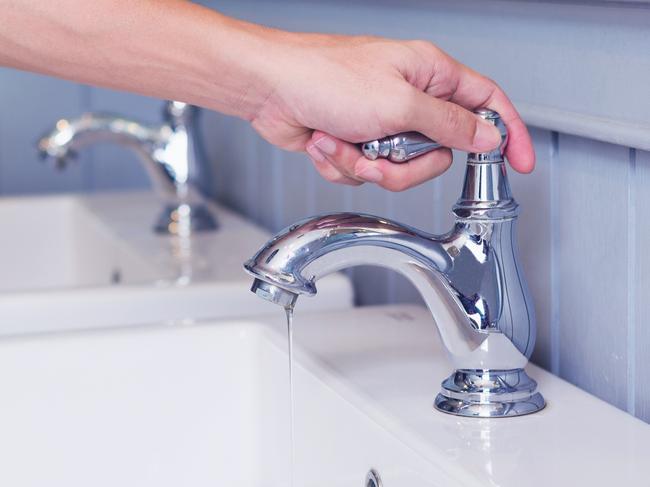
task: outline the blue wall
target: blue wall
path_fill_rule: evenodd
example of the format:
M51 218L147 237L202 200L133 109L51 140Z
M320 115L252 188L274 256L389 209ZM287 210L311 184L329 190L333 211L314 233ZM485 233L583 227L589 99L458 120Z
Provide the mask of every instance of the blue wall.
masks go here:
M644 4L575 4L524 2L378 1L243 2L231 0L206 2L236 16L291 29L373 34L430 39L463 61L497 80L513 96L532 131L540 164L532 176L511 175L514 194L523 207L519 238L525 267L536 302L539 322L538 346L533 359L540 365L636 416L650 422L650 388L642 372L650 367L650 332L643 319L650 311L650 257L644 248L650 234L643 210L650 205L650 54L650 10ZM369 185L358 188L333 186L321 180L303 155L282 152L261 141L246 123L206 111L201 121L215 173L213 184L218 199L274 231L308 214L326 211L355 210L385 215L433 232L444 232L451 223L450 207L458 195L463 169L463 155L446 175L405 193L392 194ZM3 194L147 187L145 174L131 154L114 147L98 147L80 157L80 164L57 174L37 160L32 144L57 118L89 110L109 110L152 122L159 121L160 101L87 87L30 74L1 70L0 81L3 111L0 115L0 190ZM381 269L360 268L353 271L360 304L419 300L413 288L401 277Z

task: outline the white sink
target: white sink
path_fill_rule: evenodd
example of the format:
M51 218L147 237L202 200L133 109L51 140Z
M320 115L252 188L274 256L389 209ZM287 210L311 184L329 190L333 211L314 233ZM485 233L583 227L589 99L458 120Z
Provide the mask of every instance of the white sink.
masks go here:
M280 312L251 320L227 321L173 327L157 326L0 339L0 428L1 484L14 487L52 485L79 487L90 485L286 487L289 483L289 398L285 324ZM364 478L371 467L378 471L385 487L508 487L645 485L650 473L646 447L650 444L650 427L534 366L529 367L549 405L536 415L504 419L457 418L434 411L432 404L439 382L450 372L428 311L415 306L391 306L316 313L301 312L299 301L295 324L295 487L365 487Z
M220 226L217 232L199 233L189 239L155 234L151 229L161 207L157 198L148 192L103 194L94 196L66 196L0 199L0 216L3 222L4 245L0 257L0 335L113 326L127 326L158 322L186 322L199 319L237 317L275 311L274 306L259 299L249 292L252 279L243 272L242 264L269 238L269 234L233 213L216 205L210 206ZM336 274L319 284L320 296L304 301L310 309L341 309L352 305L351 282L341 274Z
M79 198L70 196L57 197L5 198L0 203L0 220L3 226L3 244L0 256L0 293L18 291L89 286L108 286L119 280L126 282L152 280L156 277L154 267L136 254L122 241L110 232L109 228L87 208Z
M3 467L0 471L0 484L15 487L39 486L94 487L134 486L169 487L188 486L287 487L290 466L288 362L282 343L266 326L249 322L233 324L202 325L190 327L143 327L121 330L9 338L0 342L0 388L4 394L0 406L0 455ZM296 369L297 447L305 450L297 455L297 461L308 460L309 480L295 479L294 486L329 485L361 485L366 472L377 460L390 461L407 470L421 471L422 461L308 370L300 367ZM338 435L343 432L349 437L344 443Z

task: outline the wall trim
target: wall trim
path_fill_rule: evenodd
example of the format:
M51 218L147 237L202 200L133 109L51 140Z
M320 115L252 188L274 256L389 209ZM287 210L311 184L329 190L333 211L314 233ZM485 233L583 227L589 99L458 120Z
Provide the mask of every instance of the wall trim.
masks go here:
M641 124L600 117L524 102L514 102L521 116L528 125L561 133L643 150L650 151L650 124Z

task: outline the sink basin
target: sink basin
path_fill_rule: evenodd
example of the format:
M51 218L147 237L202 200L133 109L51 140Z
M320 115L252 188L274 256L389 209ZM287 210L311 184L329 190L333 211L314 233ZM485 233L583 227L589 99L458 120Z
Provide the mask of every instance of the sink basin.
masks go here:
M90 286L108 286L120 281L144 281L155 279L155 268L137 255L122 241L111 234L110 229L86 207L79 198L68 196L58 197L7 198L0 203L0 219L3 223L3 251L0 255L0 293L18 291Z
M209 205L220 226L217 232L198 233L190 238L155 234L151 229L161 205L154 195L144 192L127 192L92 195L13 198L0 200L0 215L3 219L6 245L0 257L0 317L0 336L4 335L114 326L130 326L156 322L187 322L199 319L236 317L276 311L273 305L256 298L249 290L251 281L242 269L242 264L269 238L269 234L235 214L217 205ZM346 308L352 305L352 288L349 280L340 273L319 283L320 295L305 302L311 310Z
M285 324L280 312L250 319L209 322L187 326L152 326L4 338L0 342L0 425L1 485L22 486L63 485L70 487L93 485L285 487L290 484L290 412ZM381 476L384 487L506 487L564 485L644 485L650 473L646 452L650 439L649 426L536 367L529 367L549 403L546 409L534 415L507 419L458 418L434 411L432 403L439 383L450 371L428 311L416 306L387 306L323 312L305 312L299 300L295 323L294 402L295 454L292 484L298 487L366 487L365 474L373 467Z
M4 391L0 407L0 455L3 459L0 484L21 487L49 485L111 487L118 485L164 487L192 486L287 487L290 473L290 418L287 355L282 340L262 324L245 322L185 327L151 327L6 338L0 342L0 388ZM295 424L299 446L309 453L311 465L332 468L327 472L310 471L319 478L305 483L296 477L294 485L361 485L367 469L380 459L391 460L406 470L421 471L423 461L333 391L310 370L296 366L296 405L301 409ZM345 431L351 438L343 448L335 436L313 426L335 422L337 431ZM323 484L320 479L331 479L334 483Z

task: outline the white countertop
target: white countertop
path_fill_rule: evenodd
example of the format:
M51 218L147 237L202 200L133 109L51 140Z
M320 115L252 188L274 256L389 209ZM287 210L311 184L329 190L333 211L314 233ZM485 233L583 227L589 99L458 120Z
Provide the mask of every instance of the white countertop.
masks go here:
M358 308L352 311L328 312L318 314L300 313L299 301L295 319L294 335L298 346L315 357L315 365L328 371L332 382L340 393L407 445L463 485L518 487L650 485L650 426L533 365L527 367L528 372L539 384L539 390L547 400L547 407L537 414L513 418L479 419L450 416L433 410L433 402L441 381L452 372L429 311L417 306L397 306ZM282 333L283 319L272 323ZM309 358L299 353L301 360L309 362Z

